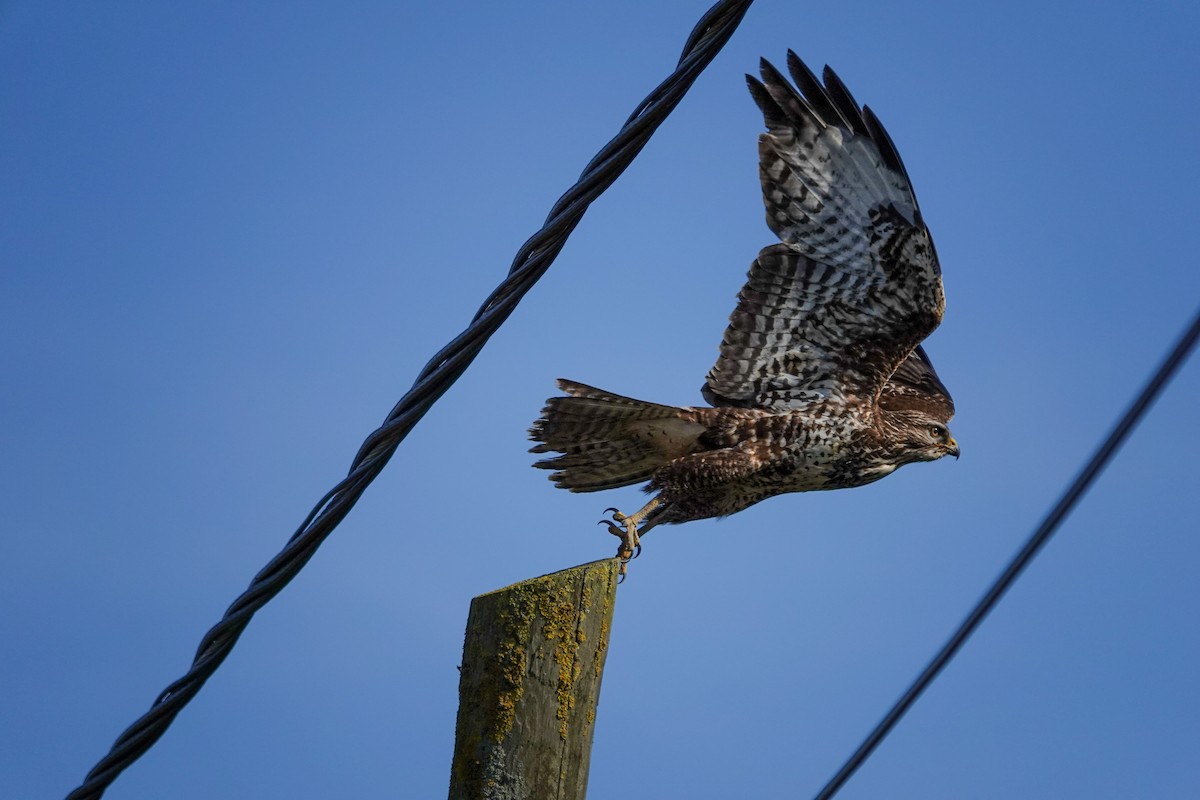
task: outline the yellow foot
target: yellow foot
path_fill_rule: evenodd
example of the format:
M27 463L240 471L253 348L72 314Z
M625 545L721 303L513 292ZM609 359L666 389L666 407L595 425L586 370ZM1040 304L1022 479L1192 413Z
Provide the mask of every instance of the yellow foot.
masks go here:
M602 520L597 524L606 525L610 533L622 539L615 557L621 560L618 573L622 581L627 573L627 563L639 555L641 550L640 539L637 529L636 520L623 514L615 509L611 508L605 512L612 512L612 520Z
M638 527L654 509L658 507L662 501L656 498L636 513L628 517L613 507L605 510L612 513L611 520L602 520L599 524L606 525L610 533L622 539L616 555L620 561L619 574L622 581L627 573L627 564L641 553L640 535ZM642 534L654 526L654 521L650 520L642 529Z

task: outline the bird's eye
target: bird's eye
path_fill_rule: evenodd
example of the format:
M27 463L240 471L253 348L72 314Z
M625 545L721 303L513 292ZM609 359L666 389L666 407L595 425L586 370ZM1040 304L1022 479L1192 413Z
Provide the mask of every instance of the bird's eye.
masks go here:
M935 439L940 439L944 437L945 433L944 429L939 426L931 426L929 430L931 436Z

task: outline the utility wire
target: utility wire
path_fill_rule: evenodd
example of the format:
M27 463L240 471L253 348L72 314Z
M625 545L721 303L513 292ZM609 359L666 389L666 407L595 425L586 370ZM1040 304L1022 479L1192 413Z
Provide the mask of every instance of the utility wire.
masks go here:
M1191 324L1122 418L1030 538L935 657L835 775L816 796L814 800L830 800L872 753L961 648L1069 514L1188 356L1200 337L1200 310Z
M189 671L159 694L149 711L127 729L67 800L93 800L161 737L176 716L226 658L253 615L285 587L350 510L393 455L397 447L438 398L457 380L522 298L549 267L591 203L612 184L638 154L659 126L734 32L753 0L720 0L707 11L689 35L676 69L640 103L615 137L586 166L578 182L557 201L544 224L518 251L508 275L486 300L468 327L427 363L413 385L360 448L347 475L316 504L281 552L257 574L246 591L232 603L222 620L204 635Z

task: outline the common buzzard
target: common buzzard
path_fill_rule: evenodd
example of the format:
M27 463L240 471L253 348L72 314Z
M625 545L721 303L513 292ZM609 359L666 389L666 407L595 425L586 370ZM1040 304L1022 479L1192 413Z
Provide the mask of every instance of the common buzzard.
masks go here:
M787 62L795 87L765 59L761 63L762 82L747 75L750 93L763 113L767 131L759 137L760 174L768 225L781 241L762 250L752 265L701 395L712 407L676 407L635 400L567 380L557 382L567 396L551 398L530 431L534 453L560 453L534 465L552 470L556 486L578 492L590 492L644 482L655 498L631 516L613 510L611 532L620 537L621 570L640 547L639 536L655 525L730 515L768 497L783 493L856 487L878 480L905 464L960 454L947 426L954 404L920 344L944 317L944 295L938 258L906 172L893 142L869 108L859 106L837 75L826 66L823 83L789 50Z

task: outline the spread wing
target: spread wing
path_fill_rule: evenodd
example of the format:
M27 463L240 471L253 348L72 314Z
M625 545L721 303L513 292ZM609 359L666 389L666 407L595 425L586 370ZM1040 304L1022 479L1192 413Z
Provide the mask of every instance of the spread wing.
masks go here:
M823 85L790 50L787 63L799 92L768 62L762 61L762 83L747 75L750 92L762 110L768 131L759 138L760 172L768 225L782 241L762 250L752 266L702 393L712 405L788 409L827 397L876 403L886 383L943 318L944 296L937 256L904 167L892 141L872 112L859 106L834 72L826 66Z

